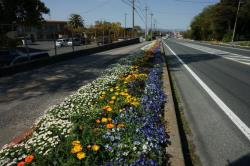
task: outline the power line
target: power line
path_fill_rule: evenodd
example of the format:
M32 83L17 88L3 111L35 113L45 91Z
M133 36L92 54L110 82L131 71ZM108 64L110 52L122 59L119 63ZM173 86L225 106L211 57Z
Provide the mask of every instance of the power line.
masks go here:
M182 2L195 3L204 3L202 4L207 3L205 4L212 3L210 4L215 3L216 3L218 2L210 1L201 1L187 0L174 0L177 1Z

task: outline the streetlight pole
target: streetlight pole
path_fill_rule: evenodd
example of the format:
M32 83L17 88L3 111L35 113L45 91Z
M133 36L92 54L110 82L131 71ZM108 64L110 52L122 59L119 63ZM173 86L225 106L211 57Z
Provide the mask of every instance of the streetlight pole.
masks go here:
M135 0L132 0L132 35L134 38L134 31L135 21L135 17L134 19L135 15Z
M231 42L233 42L235 37L236 28L237 26L238 16L240 8L241 0L239 0L238 5L236 16L235 21L234 27L233 31L232 38Z

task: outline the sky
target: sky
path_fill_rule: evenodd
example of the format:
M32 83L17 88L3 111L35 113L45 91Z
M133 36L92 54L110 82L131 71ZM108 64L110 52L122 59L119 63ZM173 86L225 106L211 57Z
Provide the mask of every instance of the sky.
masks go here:
M123 27L125 24L125 13L127 13L127 27L132 27L132 8L129 4L131 0L41 0L50 10L50 15L44 15L45 19L50 20L68 20L70 14L75 13L81 15L85 21L85 25L93 25L95 21L99 20L103 20L113 22L121 22ZM151 22L151 18L150 14L153 13L152 22L156 24L157 28L173 30L177 29L180 30L186 30L189 26L193 18L202 11L202 9L209 5L219 2L219 0L135 0L137 10L141 17L135 12L135 24L145 28L145 13L145 9L148 5L148 25L150 28Z

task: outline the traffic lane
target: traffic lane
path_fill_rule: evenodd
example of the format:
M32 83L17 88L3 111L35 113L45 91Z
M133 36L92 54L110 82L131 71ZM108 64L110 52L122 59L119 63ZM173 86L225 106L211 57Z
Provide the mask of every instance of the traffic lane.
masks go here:
M250 104L250 78L249 76L250 66L245 65L225 59L215 55L207 54L203 52L168 41L169 46L175 48L176 52L181 59L192 68L197 75L219 96L225 104L229 106L240 119L250 128L250 110L249 112Z
M239 48L235 48L228 46L222 46L210 44L198 41L184 40L177 40L177 42L188 42L196 44L203 46L209 47L211 48L220 50L236 54L242 55L248 57L250 57L250 50L248 49Z
M65 97L73 93L80 87L86 84L99 76L109 65L114 63L121 58L127 56L128 54L136 51L145 44L143 43L104 52L96 54L81 57L68 61L59 63L28 72L20 73L10 77L4 77L0 78L0 147L9 142L14 137L32 125L37 118L44 114L44 112L47 108L63 101Z
M230 163L237 161L243 156L248 156L250 147L249 142L244 135L240 133L239 129L235 126L215 103L202 88L197 82L175 57L171 53L167 53L167 57L169 65L170 72L173 80L177 87L178 94L180 94L181 99L184 103L184 112L187 119L192 132L192 138L203 165L227 165ZM179 51L185 51L185 47L181 50L168 43L171 48L177 53Z

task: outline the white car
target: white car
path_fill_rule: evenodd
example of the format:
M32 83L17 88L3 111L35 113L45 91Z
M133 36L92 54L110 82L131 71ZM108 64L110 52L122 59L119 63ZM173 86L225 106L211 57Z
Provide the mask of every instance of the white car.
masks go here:
M60 39L56 40L56 47L60 47L67 46L68 39Z

